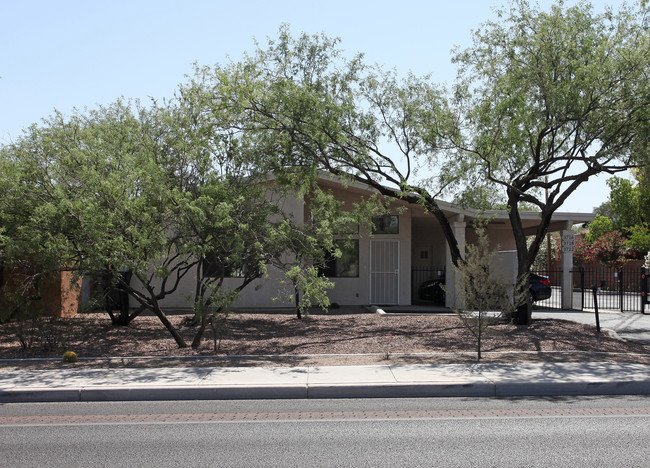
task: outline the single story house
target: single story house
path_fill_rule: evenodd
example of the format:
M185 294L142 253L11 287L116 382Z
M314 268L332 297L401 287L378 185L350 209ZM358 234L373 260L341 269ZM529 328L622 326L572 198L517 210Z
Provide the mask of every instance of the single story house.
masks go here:
M375 232L365 232L361 228L351 241L340 244L345 253L325 270L336 286L329 292L330 302L342 305L410 305L418 302L418 287L426 280L436 276L445 277L447 286L446 305L453 306L456 300L453 290L453 270L450 253L440 225L434 216L426 213L421 206L395 201L391 206L390 214L375 221ZM516 269L516 250L508 216L505 211L492 211L480 213L475 210L461 208L450 203L438 202L450 221L462 252L466 243L474 242L477 238L472 223L481 215L490 219L486 230L491 246L503 253L503 268L513 279ZM558 212L554 215L548 231L562 233L563 245L562 267L564 272L562 308L572 308L571 279L573 233L572 226L594 220L594 214ZM244 289L234 307L256 308L292 306L287 294L282 295L282 273L271 269L268 277L259 279ZM329 191L346 206L351 206L374 192L364 184L342 183L333 176L322 175L319 182L321 188ZM186 308L191 306L189 292L193 291L194 279L187 276L177 293L164 299L161 304L164 308ZM284 201L284 211L298 222L307 222L310 216L308 207L302 199L294 197ZM522 212L521 216L527 233L533 233L540 220L537 212ZM226 278L225 286L235 287L239 284L237 278ZM280 295L285 299L277 300Z

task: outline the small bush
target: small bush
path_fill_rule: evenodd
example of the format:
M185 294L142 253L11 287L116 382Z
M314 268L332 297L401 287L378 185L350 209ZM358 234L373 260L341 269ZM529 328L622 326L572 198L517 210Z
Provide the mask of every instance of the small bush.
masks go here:
M20 342L23 349L27 349L37 347L45 351L55 351L60 348L64 347L66 341L65 332L65 325L59 318L43 316L37 312L31 312L29 313L21 314L21 316L17 321L16 335Z
M477 340L477 358L481 360L482 340L490 326L497 324L504 318L511 320L515 313L517 306L526 300L527 288L527 277L515 286L512 291L505 285L498 282L494 277L490 269L496 254L490 250L488 238L483 225L477 223L478 240L476 244L467 244L466 249L466 259L454 268L457 275L460 292L459 301L460 307L453 308L460 318L463 324Z
M63 354L63 358L62 358L64 362L73 363L77 362L78 358L76 353L72 351L67 351Z

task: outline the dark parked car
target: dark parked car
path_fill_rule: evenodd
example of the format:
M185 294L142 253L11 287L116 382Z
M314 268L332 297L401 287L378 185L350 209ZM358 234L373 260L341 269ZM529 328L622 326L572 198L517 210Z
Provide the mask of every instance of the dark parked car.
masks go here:
M420 300L425 301L430 301L437 305L445 305L445 292L443 288L444 283L444 279L437 279L423 282L418 289L418 295ZM549 299L552 293L549 277L531 273L529 276L530 290L533 301L539 301Z
M530 289L533 301L537 301L544 300L550 298L552 293L550 283L549 277L530 273L529 277Z
M435 280L430 280L423 282L420 286L418 290L418 295L420 300L425 301L430 301L437 305L445 306L445 292L442 287L444 284L444 279L437 279Z

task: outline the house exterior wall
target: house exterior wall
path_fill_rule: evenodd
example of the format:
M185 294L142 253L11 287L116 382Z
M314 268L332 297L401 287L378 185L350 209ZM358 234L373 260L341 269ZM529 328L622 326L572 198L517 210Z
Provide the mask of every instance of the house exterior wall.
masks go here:
M412 218L412 235L411 248L412 252L411 261L413 268L428 268L435 267L437 268L445 266L445 256L447 245L445 237L439 224L433 216Z
M397 240L399 244L399 261L398 304L402 305L411 304L411 210L394 203L389 210L391 215L399 215L399 234L371 234L370 226L360 226L358 238L359 242L359 276L354 278L330 278L335 286L328 294L332 303L351 305L366 305L375 302L371 296L371 241L376 240ZM331 192L338 200L343 201L343 210L352 210L355 203L362 201L362 194L342 187L331 187Z
M504 223L490 223L486 229L486 233L488 238L490 249L496 251L503 251L516 250L516 245L510 227ZM466 223L468 224L466 232L466 244L475 244L478 240L478 235L471 225L471 223Z
M383 305L380 300L372 297L372 243L384 240L398 241L398 276L396 305L411 305L417 298L417 285L412 285L412 269L427 268L445 269L448 306L453 306L459 298L456 292L456 281L448 246L439 222L433 215L425 213L421 207L400 202L394 202L388 207L389 214L399 216L399 234L372 234L369 226L360 226L358 235L351 235L359 241L358 277L330 278L335 287L328 292L330 302L342 305L363 305L374 304ZM236 301L233 307L244 308L294 307L292 286L283 283L284 274L276 268L269 267L268 276L257 280L247 286ZM502 213L488 222L487 233L491 249L498 251L514 251L516 247L507 218ZM479 237L473 228L473 220L480 215L450 210L448 217L463 253L466 243L475 243ZM358 187L351 187L325 180L320 186L332 193L343 205L343 210L353 210L354 204L361 201L372 192ZM160 304L165 308L190 308L196 280L196 272L190 272L179 285L178 292L167 297ZM284 212L298 223L311 222L308 205L299 196L288 196L280 201ZM223 286L234 289L240 284L241 278L226 278Z
M284 277L283 273L275 267L269 267L267 277L255 280L246 286L232 307L248 307L252 308L271 307L290 307L294 304L290 288L286 285L281 284ZM161 307L171 309L191 309L196 285L196 268L185 275L179 284L177 291L160 301ZM304 199L294 195L280 198L278 202L286 216L290 217L299 224L305 223L305 216ZM241 278L224 278L223 288L236 289L241 283ZM276 197L271 190L266 197Z

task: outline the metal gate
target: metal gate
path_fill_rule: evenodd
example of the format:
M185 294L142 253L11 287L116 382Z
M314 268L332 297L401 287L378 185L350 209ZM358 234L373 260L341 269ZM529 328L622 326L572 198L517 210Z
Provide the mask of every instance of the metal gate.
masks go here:
M446 270L444 265L439 267L412 267L411 272L411 304L431 304L445 306L445 276Z
M379 304L390 305L399 303L399 240L393 239L388 240L371 240L370 245L371 250L370 255L370 302L373 304Z
M582 268L573 271L574 285L574 303L581 304L581 310L594 308L593 290L595 286L599 310L609 310L643 312L644 304L647 298L642 289L647 286L647 279L642 269L615 269L599 268L586 270Z

